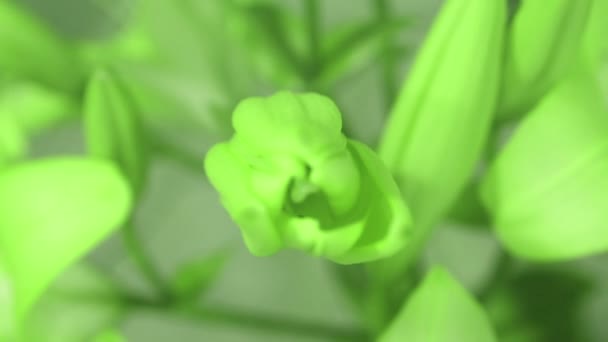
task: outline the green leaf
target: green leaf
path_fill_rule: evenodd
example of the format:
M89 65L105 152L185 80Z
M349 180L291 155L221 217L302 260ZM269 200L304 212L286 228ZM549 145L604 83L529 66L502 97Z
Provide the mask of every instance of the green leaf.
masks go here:
M71 47L36 19L17 6L14 1L0 1L0 52L0 68L5 69L19 76L30 77L61 89L73 91L81 84L81 72L79 62L72 54Z
M71 342L90 341L92 337L97 335L117 322L124 313L124 308L114 284L105 276L85 263L77 263L62 274L46 292L33 309L23 326L21 337L22 342Z
M5 116L11 118L20 127L23 133L29 136L34 135L67 119L74 117L78 110L76 103L68 96L61 92L49 88L33 82L18 82L20 83L9 84L0 90L0 117Z
M593 0L556 0L549 3L542 0L527 0L521 2L509 29L500 103L500 113L503 118L512 115L519 115L528 110L558 81L567 74L580 56L583 38Z
M517 256L532 260L554 261L580 257L608 250L608 210L608 155L608 110L596 78L583 70L574 74L557 86L523 121L489 170L482 186L483 202L493 215L497 233L505 247Z
M27 140L22 131L12 118L9 117L0 112L0 170L10 163L20 159L26 154L27 146Z
M449 342L456 341L479 342L492 342L497 340L486 314L483 309L467 291L445 270L440 267L433 267L423 281L412 294L394 320L377 341L382 342Z
M26 316L33 305L53 280L67 267L85 254L122 224L128 214L131 204L131 196L128 185L114 165L106 161L72 157L46 159L20 164L0 170L0 258L4 260L7 271L11 280L15 298L15 308L18 320L22 321Z
M84 108L84 120L88 148L91 155L115 161L130 181L137 195L141 192L145 182L148 166L148 153L144 133L137 110L131 102L129 98L118 85L109 72L101 70L96 72L92 78L87 89Z
M186 264L180 267L176 273L173 280L173 292L183 301L193 302L200 296L204 294L205 292L221 272L231 254L229 251L220 251L220 252Z
M230 106L226 96L199 79L176 69L164 67L149 67L136 65L128 66L117 67L117 75L142 112L142 119L148 124L159 129L177 131L198 136L202 135L225 136L231 132L229 110L225 109Z
M363 68L366 65L371 64L383 51L383 40L388 36L396 33L408 26L411 22L409 18L392 18L388 21L384 22L373 21L361 23L357 22L349 24L344 27L337 29L329 35L325 43L321 65L324 65L318 77L318 83L323 86L327 86L346 76L347 73L352 73Z

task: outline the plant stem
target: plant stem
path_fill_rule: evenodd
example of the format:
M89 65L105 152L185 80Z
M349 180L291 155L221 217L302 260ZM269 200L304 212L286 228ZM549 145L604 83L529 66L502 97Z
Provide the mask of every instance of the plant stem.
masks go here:
M221 306L210 306L202 307L191 305L181 307L175 306L168 302L147 299L134 294L124 292L116 294L106 293L68 292L57 291L53 294L69 299L93 303L105 304L119 301L125 304L132 310L148 310L164 314L175 315L183 318L200 322L212 322L235 326L241 328L266 332L288 334L296 336L304 336L321 338L333 341L346 341L353 342L370 340L364 331L353 327L338 326L321 322L289 318L282 315L270 315L265 313L255 312Z
M326 338L332 341L366 341L368 339L364 331L348 327L340 327L320 322L306 321L301 319L293 320L283 316L263 314L255 312L238 311L232 308L213 307L191 307L193 308L177 309L176 313L188 318L239 326L253 330L291 334L295 336L305 336L322 338Z
M381 60L382 62L383 92L385 99L385 107L387 114L390 110L395 99L397 91L397 83L395 67L396 63L394 52L394 39L393 34L389 33L383 38L382 45L383 43ZM390 16L391 8L388 0L373 0L377 20L381 23L387 22L391 19Z
M198 157L184 151L179 147L172 143L156 137L152 142L154 151L157 155L174 163L183 167L184 169L189 170L196 174L204 175L203 157Z
M305 14L308 33L308 46L309 50L308 71L306 74L307 82L310 83L316 78L320 65L320 35L321 31L320 14L320 4L319 0L305 0Z
M130 257L136 265L149 284L153 286L163 301L168 300L171 296L171 290L169 289L160 273L146 252L140 240L137 236L136 229L132 219L131 219L122 230L122 235L125 248L128 252Z

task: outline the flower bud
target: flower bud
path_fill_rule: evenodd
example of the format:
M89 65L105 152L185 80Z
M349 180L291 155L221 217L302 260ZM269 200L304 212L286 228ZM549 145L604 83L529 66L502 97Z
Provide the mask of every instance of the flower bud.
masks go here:
M391 255L404 245L410 228L409 212L390 174L375 154L366 145L347 139L341 132L342 121L339 110L331 100L318 94L297 94L281 92L267 98L249 98L239 104L233 115L233 123L236 133L230 141L214 146L207 155L205 165L210 181L217 190L226 209L241 229L248 248L255 255L269 255L288 247L300 249L345 264L369 261Z
M584 256L608 250L608 177L608 109L595 77L583 71L572 76L562 82L525 118L490 169L482 185L482 200L493 215L497 232L505 247L517 256L533 260L555 261Z
M380 148L380 155L393 173L411 207L416 225L430 226L448 209L471 175L481 154L491 123L496 103L506 10L506 1L468 0L448 0L441 11L413 66L407 81L392 111Z
M523 0L518 8L509 30L500 103L500 116L504 118L513 115L518 115L529 109L559 80L565 76L580 55L585 30L589 17L592 0Z

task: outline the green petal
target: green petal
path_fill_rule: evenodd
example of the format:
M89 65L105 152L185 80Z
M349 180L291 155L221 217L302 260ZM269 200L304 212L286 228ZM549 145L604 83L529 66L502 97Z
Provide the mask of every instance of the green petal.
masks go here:
M593 0L556 0L549 2L541 0L527 0L521 2L508 33L508 41L500 109L502 116L519 114L528 109L562 77L569 71L574 63L580 56L584 32L587 25L591 7Z
M359 167L364 170L361 177L364 184L362 192L359 197L364 203L365 219L361 223L363 232L349 251L333 258L334 261L344 264L351 264L374 260L390 256L402 248L406 248L413 228L411 215L408 208L403 201L399 190L390 173L376 154L364 144L351 140L349 144L360 163Z
M91 249L121 225L128 213L131 203L129 188L116 168L106 161L65 157L30 162L3 169L0 173L0 253L10 276L15 296L18 318L22 320L42 293L60 272Z
M282 240L269 210L260 199L256 198L252 193L250 181L250 173L246 164L236 157L226 143L216 145L208 151L205 161L205 168L208 178L215 188L219 191L222 203L235 221L241 228L247 246L252 254L260 256L269 255L277 252L282 247Z
M347 142L341 132L342 125L340 112L334 103L326 97L316 94L296 94L289 92L280 92L268 98L249 98L241 102L235 110L233 117L233 125L238 136L245 141L249 149L256 149L261 152L282 153L293 155L313 165L323 161L329 155L344 148Z
M84 121L88 148L91 155L112 160L116 162L130 181L136 193L140 192L145 182L148 165L148 158L143 129L135 108L128 97L114 80L110 73L100 70L95 73L90 82L86 94L84 111L85 117Z
M381 336L378 342L449 342L456 341L479 342L493 342L497 340L486 314L483 309L475 300L447 271L440 267L434 267L427 275L424 280L413 293L386 331Z
M240 228L248 248L255 255L270 255L283 248L294 248L344 264L363 262L388 256L394 253L405 244L411 223L409 212L390 173L375 154L366 146L347 139L341 132L341 118L338 109L330 99L317 94L299 94L281 92L266 98L249 98L239 104L233 118L236 133L229 142L216 145L207 154L205 165L209 179L218 191L225 207Z
M608 229L605 223L608 219L608 168L608 110L595 78L585 73L578 73L563 82L551 93L526 117L489 171L483 185L483 201L493 214L498 235L507 248L518 256L535 260L561 260L593 254L608 249Z

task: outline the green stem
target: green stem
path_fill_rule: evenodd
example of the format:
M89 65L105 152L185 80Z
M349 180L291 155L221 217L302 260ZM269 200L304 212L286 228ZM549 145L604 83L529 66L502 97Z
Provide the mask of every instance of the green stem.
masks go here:
M182 167L186 170L192 171L194 174L204 175L203 157L196 156L182 150L183 149L168 141L155 137L154 141L152 141L154 152L160 157L170 161Z
M305 0L305 13L308 36L309 60L308 62L307 82L310 83L316 78L320 65L319 65L321 57L320 50L320 36L321 32L320 11L320 4L319 0Z
M122 235L125 248L129 254L130 257L150 285L154 286L160 297L163 301L171 298L171 291L165 282L159 271L155 266L153 262L146 252L144 247L141 243L141 241L137 236L137 234L135 226L132 219L122 230Z
M396 97L397 90L396 63L394 52L394 39L393 34L387 34L382 41L383 46L381 59L382 63L382 73L386 112L390 111ZM387 22L391 19L390 16L391 8L388 0L373 0L377 20L381 23Z
M109 293L67 292L56 291L55 295L74 300L104 304L119 301L127 305L130 310L149 310L164 314L174 315L199 322L214 322L246 329L264 332L289 334L295 336L303 336L319 338L334 341L366 341L370 340L364 331L353 327L332 325L327 323L300 319L292 319L283 315L270 315L265 313L255 312L221 306L212 306L200 307L193 305L177 307L167 302L156 300L151 300L127 293L113 294Z
M333 341L365 341L369 339L363 331L354 328L337 326L321 322L309 321L300 319L294 320L287 318L282 315L273 315L263 314L256 312L238 311L232 308L212 307L196 307L175 311L184 317L188 318L221 323L229 325L233 325L254 330L277 333L285 333L297 336L304 336L321 338Z

